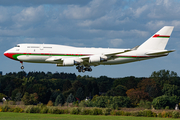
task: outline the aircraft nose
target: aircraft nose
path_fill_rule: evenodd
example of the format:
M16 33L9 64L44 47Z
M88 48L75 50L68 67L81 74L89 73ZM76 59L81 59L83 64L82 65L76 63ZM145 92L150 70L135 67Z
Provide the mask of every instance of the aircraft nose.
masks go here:
M8 57L9 56L8 52L4 52L4 56Z
M4 54L7 58L8 57L8 53L6 52L4 52Z
M8 52L7 50L5 53L4 51L4 55L9 58L13 59L13 54L9 53Z

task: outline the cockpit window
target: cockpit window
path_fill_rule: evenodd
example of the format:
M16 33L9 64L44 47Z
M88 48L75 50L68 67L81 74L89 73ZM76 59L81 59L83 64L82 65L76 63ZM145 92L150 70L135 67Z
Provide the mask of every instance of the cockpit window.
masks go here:
M16 45L15 47L20 47L20 45Z

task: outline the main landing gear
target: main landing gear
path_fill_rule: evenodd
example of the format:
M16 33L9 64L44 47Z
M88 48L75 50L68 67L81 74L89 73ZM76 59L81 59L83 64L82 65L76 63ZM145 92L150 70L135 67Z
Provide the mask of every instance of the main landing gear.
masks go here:
M84 66L86 67L78 65L76 68L78 71L79 72L83 72L83 74L86 70L87 71L91 72L92 70L93 69L89 66Z
M23 63L24 62L20 61L21 65L21 69L23 70L24 68Z

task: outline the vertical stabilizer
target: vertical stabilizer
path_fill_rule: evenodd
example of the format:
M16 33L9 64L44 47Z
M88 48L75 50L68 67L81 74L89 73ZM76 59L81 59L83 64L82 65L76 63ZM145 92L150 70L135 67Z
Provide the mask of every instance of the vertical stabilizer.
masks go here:
M166 46L171 34L173 30L174 26L164 26L163 28L156 33L141 45L139 46L138 50L142 49L145 50L143 49L154 50L164 50Z

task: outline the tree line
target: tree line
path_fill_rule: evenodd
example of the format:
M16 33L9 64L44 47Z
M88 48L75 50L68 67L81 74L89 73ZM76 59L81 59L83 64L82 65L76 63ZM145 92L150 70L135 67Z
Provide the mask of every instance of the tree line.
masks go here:
M23 71L18 72L8 73L6 75L0 76L0 102L2 98L7 96L13 101L22 101L26 104L36 104L40 102L44 104L62 105L66 102L71 103L77 101L83 101L87 97L91 99L87 103L83 103L87 106L94 107L107 107L107 102L111 103L113 104L108 106L116 107L119 103L121 101L128 103L126 107L135 107L139 105L146 104L153 104L154 107L158 109L167 107L174 108L175 104L179 103L180 99L180 78L176 72L167 70L162 70L158 71L154 71L148 78L143 77L139 78L137 77L131 76L120 78L112 78L105 76L96 77L84 76L77 75L70 73L62 73L55 72L57 73L46 72L48 73L40 72L31 72L27 73Z

